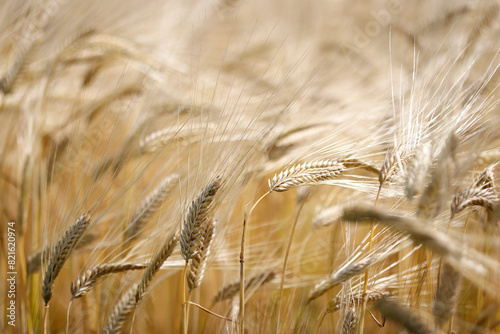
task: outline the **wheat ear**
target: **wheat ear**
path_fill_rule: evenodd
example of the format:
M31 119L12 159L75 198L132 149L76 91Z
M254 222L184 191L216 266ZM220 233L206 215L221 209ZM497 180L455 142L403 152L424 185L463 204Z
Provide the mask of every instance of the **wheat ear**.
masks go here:
M411 333L418 334L429 334L436 333L426 323L426 321L419 315L408 308L395 301L393 301L383 298L385 299L380 299L377 303L377 307L383 315L388 319L395 321Z
M352 309L347 310L342 324L342 334L352 334L356 332L356 328L358 317L358 315L353 307Z
M147 288L152 280L154 276L159 270L168 257L171 255L177 244L179 239L174 230L167 238L165 242L157 254L153 258L151 262L145 271L141 280L137 287L135 298L135 302L138 303L143 297Z
M456 305L458 294L458 288L462 278L461 274L452 267L445 263L442 268L436 295L435 299L432 306L432 311L437 329L439 328L447 321L448 321L453 314Z
M245 282L245 289L256 288L261 286L269 282L274 278L276 274L273 270L267 270L247 278ZM240 289L240 282L234 282L227 285L221 288L213 300L213 305L221 301L233 298L239 293Z
M61 239L56 245L49 262L49 264L46 270L42 290L42 297L46 306L50 300L52 295L52 291L55 279L58 275L64 264L69 257L72 251L86 230L90 223L91 217L89 213L85 213L77 219L77 221L69 228Z
M412 200L414 195L421 192L422 188L425 183L425 177L431 164L432 155L431 144L427 143L418 148L416 153L408 167L405 180L405 194L409 200Z
M134 310L136 306L136 302L135 297L137 293L138 286L133 286L124 294L115 306L112 313L108 318L105 328L103 330L103 334L115 334L120 333L126 321L130 315Z
M50 255L50 246L42 250L30 255L27 260L27 274L30 275L38 271L42 264L42 255L45 262L49 260ZM87 233L81 237L81 238L75 246L74 250L80 249L85 246L88 245L98 238L96 234Z
M181 253L184 259L187 261L192 258L199 249L203 231L215 208L213 201L215 196L221 185L221 179L217 177L209 183L192 203L190 207L185 221L184 222L180 240L181 248Z
M282 192L294 188L306 185L313 185L319 182L332 179L338 176L345 168L343 164L333 160L321 160L300 164L298 164L288 169L285 169L268 181L269 187L271 192L273 191Z
M327 307L325 313L332 313L337 311L344 305L348 306L349 308L361 303L362 303L363 299L363 295L364 294L360 293L355 295L349 296L348 302L343 302L341 297L337 296L328 302ZM366 298L367 302L373 303L381 299L381 298L385 298L390 296L389 292L384 290L380 290L368 289L366 292Z
M110 263L112 264L97 265L90 269L79 275L75 281L71 283L71 287L72 299L81 297L91 290L95 285L98 279L104 276L109 274L123 272L131 270L137 270L146 268L147 266L143 264L127 263Z
M159 186L152 191L141 204L132 217L128 226L126 234L126 239L130 242L139 236L143 226L159 208L171 190L174 182L178 179L178 175L174 174L167 177L161 182Z
M213 239L215 235L215 227L216 223L213 219L208 222L204 232L202 238L201 246L199 250L192 258L188 269L187 278L187 282L189 289L189 294L193 290L200 285L203 278L206 267L207 260L211 250L211 246Z
M489 211L493 211L493 204L498 201L498 197L495 192L494 188L486 187L486 188L474 186L475 187L470 187L457 194L453 199L450 208L452 217L456 214L471 206L480 206L484 208Z
M309 302L317 298L322 295L334 286L339 284L354 276L362 273L378 262L382 258L386 258L380 254L374 254L358 262L350 265L342 269L335 272L319 283L311 290L308 297L307 302Z

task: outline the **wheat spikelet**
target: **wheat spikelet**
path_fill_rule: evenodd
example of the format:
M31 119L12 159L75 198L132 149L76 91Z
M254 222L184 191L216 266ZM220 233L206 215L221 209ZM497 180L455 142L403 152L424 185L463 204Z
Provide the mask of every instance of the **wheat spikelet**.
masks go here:
M313 218L312 222L314 227L316 228L328 226L339 220L342 214L343 206L339 205L337 205L325 209L323 210Z
M437 328L440 328L453 314L456 305L458 294L458 288L460 284L462 276L451 266L446 263L443 265L435 298L432 305L432 311Z
M319 297L336 285L337 285L356 275L363 273L367 269L377 263L382 257L380 254L374 254L357 262L335 272L319 283L311 290L308 296L307 303Z
M165 242L158 253L154 256L149 265L144 273L142 278L140 282L137 287L137 290L135 298L137 304L143 297L147 288L155 275L169 256L171 255L177 244L179 239L177 235L174 230L167 238Z
M366 162L360 160L356 158L346 158L342 159L339 159L338 162L343 164L346 169L349 168L358 168L366 171L370 173L370 174L379 175L380 172L378 168Z
M493 208L494 203L498 201L498 196L494 192L494 188L485 188L479 187L473 186L475 187L470 187L457 194L453 199L450 208L452 217L456 214L471 206L480 206L491 212Z
M213 201L215 196L221 185L221 179L217 177L209 183L192 203L190 207L186 218L184 222L181 234L181 253L184 259L187 261L192 258L199 249L201 236L206 224L212 213L215 208Z
M402 305L397 302L386 299L381 299L376 303L377 307L383 315L388 319L395 321L411 333L420 334L431 334L436 332L430 328L422 317L408 308Z
M42 297L46 306L51 298L53 286L55 279L59 273L67 259L89 225L91 218L88 212L77 218L77 221L69 228L61 239L57 244L53 252L46 270L42 290Z
M161 182L159 186L152 191L141 204L132 217L127 229L126 238L130 242L139 236L143 226L159 208L170 191L174 182L178 179L178 175L174 174L167 177Z
M272 270L267 270L247 278L245 281L245 290L248 290L252 288L256 288L261 286L271 281L275 276L275 272ZM240 281L228 284L219 290L219 291L213 300L213 305L221 301L233 298L239 293L240 289Z
M358 315L354 308L350 308L352 309L347 310L342 324L342 334L351 334L356 332L357 319Z
M273 179L268 181L270 191L282 192L294 188L306 185L313 185L319 182L332 179L338 176L345 169L343 164L333 160L320 160L296 165L279 173L280 174L274 176Z
M48 261L50 254L50 246L42 250L35 253L29 256L27 260L27 274L30 275L36 272L40 269L42 262L42 256L44 257L44 261ZM75 246L75 250L79 249L88 245L97 239L97 235L90 233L86 233L88 234L83 235L80 239Z
M429 167L431 163L432 154L431 147L430 143L422 145L418 150L416 154L413 158L408 168L406 176L405 185L405 194L410 201L415 194L420 193L425 182L425 177L427 173Z
M342 302L341 296L337 296L328 302L327 306L326 313L330 313L338 311L343 305L347 305L348 308L352 307L359 304L363 302L363 293L358 293L360 294L350 296L346 302ZM368 303L373 303L383 298L389 297L390 295L388 291L382 290L367 289L366 294L366 299Z
M384 162L379 172L378 178L380 186L382 186L386 180L390 177L395 168L398 156L396 151L388 151L386 155Z
M477 187L486 188L491 188L495 189L495 180L493 170L495 166L496 165L492 165L485 169L480 175L477 180L476 185Z
M90 269L79 275L75 281L71 283L71 289L72 299L81 297L91 290L94 286L99 278L109 274L123 272L131 270L137 270L146 268L147 266L143 264L127 263L110 263L112 264L97 265Z
M431 173L431 179L421 196L419 203L417 212L418 216L424 219L434 219L441 211L448 194L449 181L455 167L454 161L455 157L455 151L458 144L458 139L454 133L452 133L441 150L440 151L438 160Z
M210 253L211 247L212 242L216 232L215 227L216 223L214 220L210 220L207 224L205 230L203 234L200 248L198 252L192 257L187 274L187 281L190 292L200 285L203 278L206 267L207 260Z
M124 294L115 306L112 313L108 318L105 326L103 330L103 334L115 334L120 333L126 321L130 315L134 310L136 306L136 301L135 297L137 293L138 286L133 286Z

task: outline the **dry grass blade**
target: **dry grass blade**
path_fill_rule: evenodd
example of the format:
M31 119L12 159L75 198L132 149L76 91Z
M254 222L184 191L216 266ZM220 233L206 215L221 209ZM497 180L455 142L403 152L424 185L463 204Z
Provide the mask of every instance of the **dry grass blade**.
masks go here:
M296 187L315 184L319 182L332 179L338 176L345 168L343 164L333 160L320 160L296 165L288 169L286 169L273 177L273 179L268 181L270 191L282 192Z
M46 270L42 290L42 297L46 306L51 298L53 286L55 279L74 248L86 230L90 223L91 217L89 213L85 213L77 219L77 221L69 228L61 239L57 244L53 252Z
M131 314L134 310L136 306L136 302L135 297L137 294L137 285L131 288L124 294L116 305L111 314L108 318L105 328L103 330L103 334L114 334L121 333L121 330L125 324L126 321Z
M177 244L179 239L175 232L172 232L163 245L158 253L154 257L144 273L143 277L141 281L137 287L137 292L135 298L135 302L138 303L143 297L147 288L155 275L170 255L171 255Z
M347 310L342 324L342 334L351 334L356 332L356 328L358 315L353 307L352 309Z
M245 282L245 289L257 288L271 281L275 276L275 272L272 270L267 270L247 278ZM227 285L220 289L217 295L214 297L213 304L215 304L221 301L233 298L239 293L240 287L240 282L235 282Z
M187 281L190 292L200 285L203 278L206 267L207 260L210 253L211 247L212 242L215 235L215 228L216 222L212 219L207 225L203 234L202 244L198 252L192 257L190 265L188 270L187 277Z
M112 264L107 264L95 266L92 268L79 275L75 281L71 283L71 287L72 299L81 297L91 290L94 286L99 278L109 274L123 272L131 270L137 270L146 268L147 266L143 264L125 263L110 263Z
M442 268L442 269L435 299L432 305L432 311L437 328L440 328L453 315L457 301L458 294L458 290L462 277L453 267L445 263Z
M158 187L153 190L141 204L132 217L127 229L126 238L129 242L135 239L139 236L143 226L160 207L171 189L174 182L178 179L178 175L174 174L167 177L162 181Z
M210 219L212 213L215 208L213 201L215 196L221 185L221 179L217 177L209 183L192 203L190 207L185 221L184 222L181 234L181 253L184 259L187 261L192 258L199 249L200 245L200 240L207 221Z
M395 301L391 301L387 299L382 299L377 302L377 307L384 316L388 319L392 320L396 322L406 329L408 332L418 334L429 334L436 332L430 328L422 317L408 308L402 305Z
M415 194L422 192L422 187L425 183L425 177L430 166L431 162L432 154L430 142L421 146L418 150L416 154L409 165L406 176L405 185L405 194L410 201Z
M32 274L36 272L40 269L42 262L42 253L44 257L44 261L48 261L50 254L50 248L48 247L29 256L27 260L27 273L28 275ZM76 250L86 246L93 242L93 241L97 239L97 235L89 233L83 235L76 245L74 249Z
M480 206L491 212L493 208L494 203L498 201L498 197L495 192L493 188L469 187L464 190L455 196L452 201L450 209L452 218L456 214L471 206Z

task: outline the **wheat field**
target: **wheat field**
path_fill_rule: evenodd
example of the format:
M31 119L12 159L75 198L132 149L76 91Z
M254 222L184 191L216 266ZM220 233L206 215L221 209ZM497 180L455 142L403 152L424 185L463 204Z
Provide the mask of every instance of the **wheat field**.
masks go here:
M241 0L135 1L5 0L0 2L0 153L1 306L0 333L500 333L500 205L496 177L500 172L500 54L500 1L424 0Z

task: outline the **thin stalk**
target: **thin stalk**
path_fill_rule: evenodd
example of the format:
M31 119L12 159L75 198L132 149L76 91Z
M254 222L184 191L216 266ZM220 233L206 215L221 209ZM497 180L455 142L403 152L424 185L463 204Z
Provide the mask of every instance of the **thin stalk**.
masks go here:
M277 309L278 313L277 318L276 333L279 333L280 321L280 312L284 286L286 268L287 266L287 262L289 255L294 234L299 217L304 205L308 198L311 193L311 188L305 197L301 202L296 214L290 235L287 247L283 264L282 271L280 286L277 304Z
M236 322L236 321L218 314L196 303L190 301L186 301L186 304L195 306L204 311L214 316L224 320L232 322Z
M66 326L65 333L67 334L69 329L69 323L70 315L70 311L73 300L74 299L71 299L68 306L66 321Z
M244 219L242 232L242 236L240 256L240 308L239 312L240 324L240 334L244 334L244 287L245 283L244 264L245 237L246 227L247 221L249 221L249 217L252 212L260 201L270 193L268 190L263 196L258 199L252 207L249 212L244 214Z
M182 308L183 312L182 317L182 333L187 334L187 317L186 312L187 314L187 310L186 297L185 299L186 293L185 289L186 281L186 277L188 264L187 260L182 275Z
M43 322L44 334L47 334L47 316L49 307L48 304L46 304L44 310Z
M364 322L365 312L367 304L367 288L369 277L369 271L371 270L367 270L365 273L364 277L363 290L362 305L359 322L358 333L362 334L364 330ZM376 227L377 225L372 222L371 227L369 246L368 252L372 250L373 244L373 238L376 231ZM379 187L375 201L374 207L375 206L376 207L377 206L382 187L382 183Z

